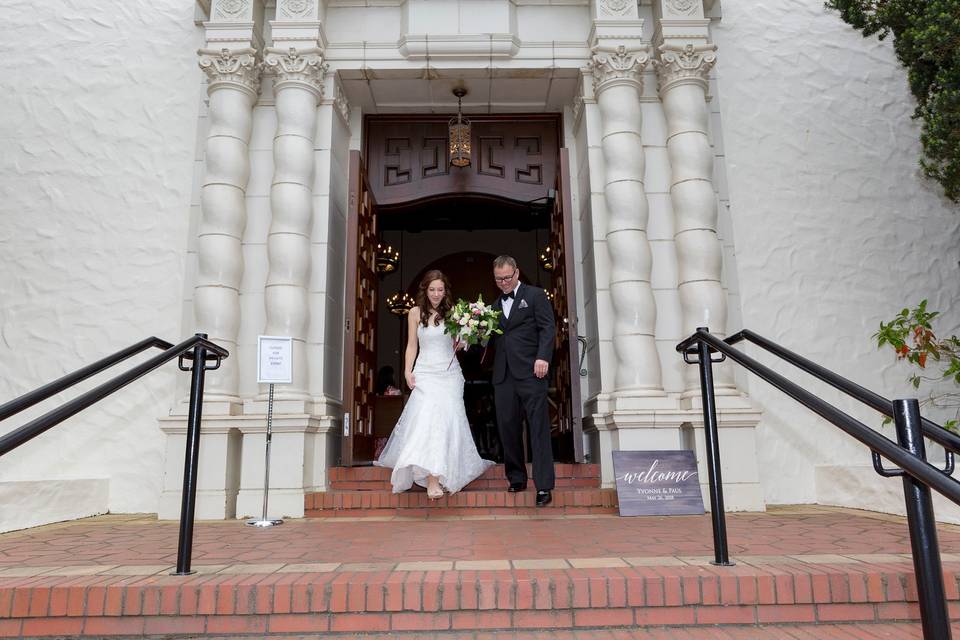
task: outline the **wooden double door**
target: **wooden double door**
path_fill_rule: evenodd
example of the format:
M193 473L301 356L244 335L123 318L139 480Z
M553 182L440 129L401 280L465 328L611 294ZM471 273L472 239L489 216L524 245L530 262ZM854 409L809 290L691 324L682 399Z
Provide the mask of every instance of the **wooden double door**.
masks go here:
M559 147L559 119L552 116L519 116L514 119L491 118L487 128L475 122L473 165L462 169L451 167L446 153L445 120L430 118L368 120L366 153L372 168L369 172L359 151L350 151L344 342L342 466L369 464L374 456L374 418L377 357L377 305L386 303L377 285L376 254L379 239L378 208L410 213L432 198L485 197L508 204L535 202L549 206L549 244L552 260L550 292L558 325L552 372L552 430L560 460L583 462L579 361L572 234L569 157L566 149Z

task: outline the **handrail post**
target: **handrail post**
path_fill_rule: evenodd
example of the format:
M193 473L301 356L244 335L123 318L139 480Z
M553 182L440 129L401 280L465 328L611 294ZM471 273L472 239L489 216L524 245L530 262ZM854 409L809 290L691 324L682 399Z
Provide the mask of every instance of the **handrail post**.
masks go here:
M903 482L906 511L916 580L923 635L924 640L950 640L952 636L944 587L941 561L930 487L907 474L903 474ZM898 441L901 446L922 460L926 459L918 400L914 399L895 399L893 406Z
M698 361L704 420L704 432L711 506L711 514L714 544L715 559L712 564L720 566L730 566L734 564L729 560L721 471L717 421L711 356L709 346L701 339L698 343ZM698 332L709 332L707 328L697 328Z
M173 575L189 575L193 573L190 568L191 562L194 522L196 504L197 478L199 459L201 418L204 387L204 376L206 368L206 348L199 344L193 348L191 385L185 452L183 484L176 570ZM197 333L196 336L206 339L208 334Z

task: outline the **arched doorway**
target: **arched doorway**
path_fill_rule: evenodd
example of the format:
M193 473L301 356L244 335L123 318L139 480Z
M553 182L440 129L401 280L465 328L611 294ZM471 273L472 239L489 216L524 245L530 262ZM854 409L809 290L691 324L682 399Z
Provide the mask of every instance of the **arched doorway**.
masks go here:
M443 139L445 117L415 117L402 128L395 117L386 117L379 128L366 124L368 157L374 165L368 181L357 151L352 155L347 270L347 329L344 350L344 433L342 464L367 464L375 458L378 440L383 443L401 410L403 399L382 400L375 392L375 373L385 366L392 366L398 383L402 378L405 321L386 310L385 298L399 289L415 296L420 275L430 268L440 268L450 277L457 297L474 298L479 292L494 298L491 258L504 253L517 257L523 281L543 287L554 301L558 329L551 399L553 407L555 449L558 461L582 461L578 358L574 291L567 152L559 148L559 117L549 115L514 119L487 117L486 128L474 128L474 165L460 170L447 164ZM380 279L374 271L377 241L401 249L400 268ZM492 406L484 408L483 393L474 404L465 390L468 415L478 426L480 448L487 446L482 436L496 425L483 423ZM461 367L482 386L484 373L469 353ZM540 261L541 252L549 246L552 260Z

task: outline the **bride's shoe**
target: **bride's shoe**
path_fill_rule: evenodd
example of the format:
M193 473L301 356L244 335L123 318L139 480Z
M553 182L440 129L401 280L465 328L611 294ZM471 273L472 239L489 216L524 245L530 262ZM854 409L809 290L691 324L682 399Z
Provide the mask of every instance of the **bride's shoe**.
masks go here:
M432 500L437 500L443 496L443 488L438 485L434 488L428 488L427 491L428 498Z

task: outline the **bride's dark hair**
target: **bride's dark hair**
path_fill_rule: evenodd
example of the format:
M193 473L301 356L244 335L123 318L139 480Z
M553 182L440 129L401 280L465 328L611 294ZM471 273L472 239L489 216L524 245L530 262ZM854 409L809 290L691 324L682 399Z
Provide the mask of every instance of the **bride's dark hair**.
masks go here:
M416 297L416 302L420 312L420 323L426 328L429 324L429 319L432 309L429 299L427 295L427 290L432 282L439 280L444 284L444 295L436 309L437 314L434 324L439 326L453 306L453 300L450 283L447 277L440 270L430 270L424 276L419 285Z

